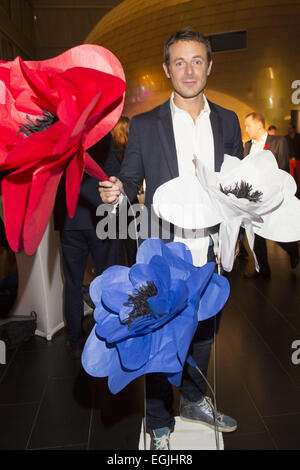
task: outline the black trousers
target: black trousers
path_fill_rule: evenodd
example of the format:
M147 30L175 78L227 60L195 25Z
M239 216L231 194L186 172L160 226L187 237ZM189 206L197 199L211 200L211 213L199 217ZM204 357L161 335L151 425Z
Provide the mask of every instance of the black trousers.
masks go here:
M266 239L256 234L254 244L254 250L260 268L260 272L263 274L270 275L270 266L268 261L268 257ZM286 243L280 242L276 242L281 248L285 250L290 257L297 255L298 251L298 246L297 242L290 242Z
M173 392L172 387L165 374L161 373L146 374L146 422L148 428L153 429L164 427L173 428L175 423L172 406L173 402ZM199 323L191 344L189 351L202 373L206 376L209 362L211 345L214 339L214 331L218 329L221 316L221 311L216 318L211 318ZM181 389L181 394L190 401L198 401L205 395L207 386L205 380L195 368L186 363L183 370ZM214 261L215 259L211 246L208 255L208 261Z
M84 310L82 286L89 252L91 253L95 269L96 275L100 275L104 270L118 261L118 240L100 240L96 235L95 230L63 230L61 234L62 258L63 269L65 280L65 301L64 305L66 325L68 330L70 344L74 349L78 349L82 347L85 341L85 334L82 325L84 314Z

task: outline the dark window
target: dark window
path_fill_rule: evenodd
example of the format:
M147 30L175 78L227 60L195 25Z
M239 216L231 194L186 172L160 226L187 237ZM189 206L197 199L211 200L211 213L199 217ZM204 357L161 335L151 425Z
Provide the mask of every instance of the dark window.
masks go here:
M215 52L229 51L233 50L246 49L247 47L247 31L237 31L235 32L224 33L209 35L208 38L210 41L212 47L212 51Z

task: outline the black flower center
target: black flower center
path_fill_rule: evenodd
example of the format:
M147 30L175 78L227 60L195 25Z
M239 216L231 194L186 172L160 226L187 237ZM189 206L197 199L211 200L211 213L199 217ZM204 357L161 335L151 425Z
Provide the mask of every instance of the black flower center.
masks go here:
M234 187L230 186L224 188L220 184L220 189L225 195L232 194L236 196L238 198L243 198L247 199L251 202L261 202L262 196L263 196L263 192L259 191L253 191L252 185L244 181L241 181L239 185L239 183L235 183Z
M36 121L34 122L29 115L26 115L27 122L21 125L19 130L18 133L23 133L25 138L37 132L44 131L46 130L59 119L49 111L44 109L42 116L37 116Z
M157 289L153 282L147 281L147 283L140 288L135 290L133 295L129 294L128 298L128 302L125 303L124 306L132 306L132 311L130 312L126 322L129 328L131 323L135 320L140 317L152 315L152 312L148 305L147 300L157 294Z

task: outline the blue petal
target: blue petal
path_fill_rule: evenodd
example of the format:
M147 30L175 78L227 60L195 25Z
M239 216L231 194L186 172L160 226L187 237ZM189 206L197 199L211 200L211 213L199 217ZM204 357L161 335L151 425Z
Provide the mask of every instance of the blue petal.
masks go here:
M123 389L131 382L140 376L144 374L143 368L135 371L131 371L123 370L121 366L121 364L119 368L115 373L110 374L108 378L108 386L111 393L116 394L120 392Z
M170 287L170 285L171 279L169 266L168 261L161 257L157 255L154 255L149 263L149 265L153 270L158 278L159 278L162 288L163 289L167 291Z
M95 304L101 301L102 293L104 289L106 290L108 286L114 288L119 288L113 285L115 284L120 285L125 282L128 282L128 278L129 268L124 266L112 266L107 269L99 276L95 278L92 282L90 286L90 295L92 299Z
M157 324L158 320L161 318L155 315L145 315L147 316L139 317L136 319L131 323L129 328L131 332L137 336L137 335L146 334L150 333Z
M168 379L168 380L171 384L172 385L176 387L180 387L182 379L182 371L179 372L175 374L166 374Z
M215 262L210 262L201 267L196 269L191 275L187 282L187 285L190 293L189 298L190 296L190 301L194 303L195 307L197 306L200 298L201 293L205 290L213 274L215 267Z
M151 347L151 334L147 334L149 335L137 336L117 343L116 346L118 350L121 364L123 368L130 370L135 370L139 369L146 364L148 360Z
M127 326L121 323L118 316L112 314L108 314L102 321L97 323L96 328L96 333L100 338L105 338L108 343L114 343L123 339L129 336L129 331Z
M229 296L230 290L230 286L228 280L224 277L214 273L200 300L198 311L198 321L202 321L211 317L215 315L222 309L226 302Z
M187 280L192 272L196 270L197 268L191 264L175 254L168 247L168 245L166 245L166 253L165 255L168 262L171 275L171 279L174 280L180 279L183 280Z
M182 310L185 306L186 305L188 300L189 292L186 282L180 280L172 283L172 288L170 294L170 301L172 302L172 306L170 310L172 312L178 312Z
M136 261L136 263L141 264L148 264L153 256L156 255L162 256L165 245L161 239L150 238L146 240L140 245L140 246L137 252Z
M116 287L115 289L109 287L108 285L106 289L103 289L102 294L102 301L104 305L114 312L116 312L119 314L123 306L128 300L128 295L132 293L132 285L129 281L119 285L118 291Z
M172 253L174 255L184 260L184 261L193 265L193 261L192 254L189 248L184 243L178 242L172 242L165 244Z
M111 371L115 370L119 361L118 353L115 347L107 347L105 341L99 339L96 335L96 327L94 327L89 336L85 344L83 352L81 358L82 364L86 372L92 376L97 377L104 377L109 375Z
M146 284L148 280L154 283L158 291L168 290L170 282L170 272L167 263L161 263L161 269L157 266L157 262L152 264L137 264L131 267L129 275L130 280L134 288L138 289Z
M158 293L158 295L151 297L147 300L149 307L154 314L168 314L170 310L171 304L171 302L169 302L168 298L165 297L165 295L159 295ZM168 293L167 291L166 294Z
M195 310L194 306L189 304L180 314L176 316L173 320L168 326L168 328L173 329L173 335L177 353L180 361L183 366L187 355L187 353L189 348L198 324L197 312Z
M152 333L152 338L151 351L149 356L149 360L145 367L147 372L155 372L176 373L180 371L182 367L178 359L176 347L176 343L174 339L174 330L169 328L168 329L169 324L164 327Z
M115 394L124 388L129 383L140 375L143 375L143 368L140 372L139 370L132 373L124 370L121 365L118 350L114 347L108 347L105 342L106 341L99 340L95 334L95 327L91 333L85 345L81 359L84 370L93 377L108 377L108 386L111 392Z
M185 308L188 300L188 290L186 284L182 281L178 281L172 284L172 289L169 293L169 299L167 303L163 296L154 296L148 299L147 301L153 313L153 315L137 319L132 323L131 328L138 329L143 329L146 331L153 331L172 321L179 311Z
M109 388L112 393L117 393L133 380L144 374L154 372L163 372L173 374L180 372L182 368L177 355L173 334L167 331L163 335L160 331L152 333L151 350L148 361L139 369L131 371L123 367L121 363L115 347L108 347L103 341L98 340L96 336L90 336L86 344L83 356L83 364L86 371L92 375L98 377L108 376L108 384ZM90 342L92 342L92 347L89 347Z
M149 263L153 256L157 255L163 257L168 263L171 273L171 278L187 279L190 273L195 267L193 266L191 257L188 249L185 244L178 242L172 242L168 244L164 244L161 239L148 239L143 242L139 248L137 255L137 263Z
M112 314L106 310L101 303L100 305L98 305L94 311L94 318L97 323L99 322L100 324L107 316L108 315Z

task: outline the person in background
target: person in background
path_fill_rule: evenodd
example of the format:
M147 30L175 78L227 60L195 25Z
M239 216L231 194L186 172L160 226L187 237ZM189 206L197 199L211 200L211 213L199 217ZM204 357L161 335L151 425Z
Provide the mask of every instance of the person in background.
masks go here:
M277 127L274 125L270 125L268 129L268 134L271 135L277 135Z
M257 112L252 112L246 116L245 123L246 131L250 138L250 140L245 143L244 153L244 157L250 154L264 150L270 150L276 158L279 168L288 172L289 172L289 155L287 143L285 137L274 135L269 135L265 127L265 121L263 115ZM245 279L252 279L260 277L266 279L270 279L271 275L270 264L269 266L266 241L263 237L255 234L254 249L260 269L259 273L256 271L244 274ZM288 254L290 258L290 266L295 269L299 262L299 252L297 242L285 243L277 242Z
M288 146L289 159L294 158L299 161L300 161L300 134L296 131L296 127L291 122L288 126L288 134L284 136L287 142Z
M296 182L297 186L297 191L296 195L300 200L300 134L296 132L296 127L291 122L288 126L288 134L284 137L286 138L289 150L290 168L290 173L294 178Z

